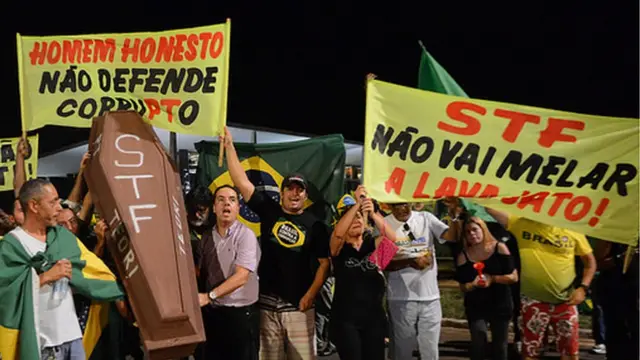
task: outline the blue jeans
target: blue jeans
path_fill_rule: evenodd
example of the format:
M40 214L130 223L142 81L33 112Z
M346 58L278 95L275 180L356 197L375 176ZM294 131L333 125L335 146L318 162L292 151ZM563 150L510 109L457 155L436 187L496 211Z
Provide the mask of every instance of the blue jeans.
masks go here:
M602 299L606 296L610 296L610 294L603 293L601 285L599 287L598 274L594 279L594 290L591 295L592 303L593 301L592 318L592 335L596 345L605 344L605 337L606 331L605 322L605 318L603 314Z
M606 331L605 322L603 314L602 306L594 301L594 306L592 312L592 335L596 345L605 344L605 335Z
M77 339L72 341L64 343L58 346L51 347L47 347L42 349L41 356L42 360L86 360L85 352L82 341L82 339Z

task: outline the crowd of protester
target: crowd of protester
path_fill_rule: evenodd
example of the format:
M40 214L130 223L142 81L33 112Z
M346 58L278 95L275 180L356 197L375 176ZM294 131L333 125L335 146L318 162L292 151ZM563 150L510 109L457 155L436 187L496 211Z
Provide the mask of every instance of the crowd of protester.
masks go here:
M595 253L584 235L488 208L480 210L496 221L487 222L459 198L446 198L429 209L407 203L389 204L390 212L386 214L361 185L337 203L336 221L330 225L304 209L310 185L302 174L287 174L281 185L279 198L254 185L247 176L236 153L230 132L222 140L232 184L210 189L196 186L185 198L201 306L207 339L192 355L197 359L310 359L336 351L342 360L385 359L386 350L392 360L413 359L415 351L422 360L438 359L442 316L436 250L442 244L449 246L455 263L455 277L464 295L464 307L471 339L470 359L508 359L510 322L521 358L538 359L548 342L550 328L562 359L577 359L579 350L578 306L593 292L600 320L594 352L606 353L608 359L638 359L638 254L634 252L629 272L622 272L627 246L596 240ZM24 168L26 145L22 140L18 147L13 208L0 214L0 235L13 234L24 239L36 251L42 248L47 228L56 226L72 233L117 275L116 267L105 244L109 235L108 227L91 208L96 196L87 190L82 176L88 157L84 156L73 189L65 200L59 199L55 186L43 179L25 181ZM85 359L81 340L91 299L75 294L65 299L65 307L42 306L40 315L43 359ZM125 297L113 303L123 320L117 357L144 358L131 309ZM45 302L55 280L72 277L69 263L61 261L41 276L41 295ZM391 242L407 255L420 248L420 253L393 260L382 268L370 257L384 242ZM259 237L238 218L243 203L260 217Z

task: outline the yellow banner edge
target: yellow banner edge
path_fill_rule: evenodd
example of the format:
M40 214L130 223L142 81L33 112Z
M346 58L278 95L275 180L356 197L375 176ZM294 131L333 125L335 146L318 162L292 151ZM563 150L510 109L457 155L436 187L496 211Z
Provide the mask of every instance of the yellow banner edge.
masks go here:
M221 120L223 123L218 125L222 129L226 123L226 119L228 96L228 82L230 47L230 35L231 19L228 17L225 23L214 24L180 29L126 33L83 34L79 35L59 35L37 36L38 35L23 36L19 33L16 33L17 45L18 69L21 116L22 131L25 132L39 129L45 126L54 126L80 128L89 128L92 126L75 126L49 125L36 126L26 125L24 109L24 98L22 41L27 40L41 40L63 38L73 39L93 37L132 36L147 36L180 33L188 31L193 32L197 30L203 30L223 27L228 45L225 50L225 70L224 80L223 105L221 108ZM175 131L166 127L156 126L147 121L145 121L155 128L159 128L169 132ZM216 137L215 133L211 132L210 134L204 134L204 136ZM193 132L178 132L186 134L193 135ZM186 129L183 125L179 128ZM220 136L224 131L220 130Z
M492 106L498 106L502 104L517 106L526 110L530 109L535 111L542 112L548 111L560 114L566 114L584 116L585 119L600 121L606 119L625 120L630 120L639 121L640 119L591 115L536 107L525 105L521 105L487 100L467 98L461 98L453 95L443 94L425 90L417 89L375 79L373 79L367 83L367 102L365 108L365 129L369 117L370 109L370 101L372 101L371 90L376 85L380 85L393 87L419 92L424 91L441 97L458 98L466 100L474 100L486 103ZM375 189L369 189L370 195L377 200L385 203L404 202L408 202L412 201L398 195L383 194L382 196L376 196L377 191L383 193L383 190ZM610 238L609 241L631 245L638 242L637 232L630 230L626 238L618 237ZM473 198L465 198L477 203L483 207L485 202L490 202L495 199L489 199ZM568 226L567 229L580 233L584 233L584 227L576 226ZM495 207L515 215L518 213L511 208L495 205ZM364 150L363 167L367 167L366 157L367 151ZM371 185L365 182L367 179L363 171L363 181L366 186ZM367 132L365 132L365 137L363 146L367 146ZM597 230L589 233L591 234L604 232ZM595 237L607 238L599 234ZM394 199L387 199L389 195ZM523 216L529 218L531 217Z
M231 19L227 18L225 25L226 44L225 51L225 57L223 87L223 93L222 104L220 112L220 117L218 127L219 135L224 136L224 128L226 124L227 120L227 113L229 74L230 70L229 68L230 60L231 34Z
M64 35L44 35L40 36L36 35L20 36L21 39L26 40L33 40L42 39L42 40L59 38L78 39L92 37L129 36L141 36L145 35L148 36L155 35L179 33L187 31L205 30L210 28L219 27L224 27L227 23L218 23L220 24L215 24L192 27L179 29L175 29L152 31L131 32L113 33L104 33Z
M20 103L21 120L21 127L22 135L25 135L26 131L28 130L26 125L25 118L26 117L25 110L23 75L23 66L22 43L20 33L16 33L17 56L18 66L18 75Z
M387 86L405 89L414 92L427 92L441 97L456 98L463 99L467 101L477 101L489 104L498 107L503 104L505 105L516 106L523 109L538 112L553 112L562 115L578 115L587 119L612 120L627 120L640 121L640 118L620 117L601 115L597 115L580 113L563 110L552 109L528 105L517 104L513 103L473 98L465 98L447 94L443 94L436 92L414 88L389 82L374 79L372 82Z

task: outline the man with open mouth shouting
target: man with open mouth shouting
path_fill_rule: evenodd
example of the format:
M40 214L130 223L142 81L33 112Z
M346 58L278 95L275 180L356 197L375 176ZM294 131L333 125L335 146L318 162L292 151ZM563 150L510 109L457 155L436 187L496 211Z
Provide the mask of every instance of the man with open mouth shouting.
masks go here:
M230 176L234 183L239 189L248 206L260 217L262 258L259 268L260 286L260 359L315 359L315 312L313 308L316 296L328 276L329 268L329 229L322 221L310 213L304 211L304 204L307 197L308 184L302 174L292 174L284 178L281 187L281 205L264 191L258 191L248 178L240 162L232 141L231 134L227 131L223 139Z
M199 294L199 301L203 309L203 317L207 339L204 348L204 354L198 354L203 359L215 358L245 360L257 360L259 348L259 315L257 307L258 295L258 278L256 273L261 254L255 234L238 220L239 206L239 195L236 189L228 185L217 187L213 195L215 220L215 227L203 234L201 252L201 280L205 292Z

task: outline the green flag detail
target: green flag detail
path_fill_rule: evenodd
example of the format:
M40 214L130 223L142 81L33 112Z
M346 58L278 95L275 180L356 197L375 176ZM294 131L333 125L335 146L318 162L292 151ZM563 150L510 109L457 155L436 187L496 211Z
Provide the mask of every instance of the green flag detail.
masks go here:
M469 97L464 91L442 66L437 62L425 48L421 42L419 42L422 50L419 72L418 84L418 88L424 90L462 97Z
M248 177L258 190L265 190L279 201L281 184L284 177L291 173L301 173L308 184L308 199L305 205L306 210L327 221L331 218L331 205L337 202L344 193L344 184L345 148L342 135L327 135L306 140L273 144L252 144L236 143L235 148ZM196 185L209 187L213 191L219 186L232 183L226 164L222 168L217 165L219 147L219 143L202 141L194 145L199 154L196 181ZM239 219L260 236L259 217L245 205L242 199Z
M115 276L97 256L86 249L72 233L59 226L49 228L46 241L47 247L46 251L30 256L13 232L6 235L0 242L0 299L4 299L0 303L0 354L3 360L22 359L40 359L39 338L35 321L34 308L40 289L38 275L48 270L59 260L68 259L72 265L71 287L75 293L94 300L107 302L122 298L124 294L116 282ZM91 354L95 343L84 337L85 347L90 346L86 354ZM96 340L100 337L99 332L104 329L105 324L96 324L100 327L92 331Z
M453 78L433 57L426 49L423 44L419 42L422 52L419 71L418 84L419 89L450 95L468 98L468 96ZM497 222L494 218L485 211L484 207L466 199L461 199L462 205L471 216L475 216L487 222Z

